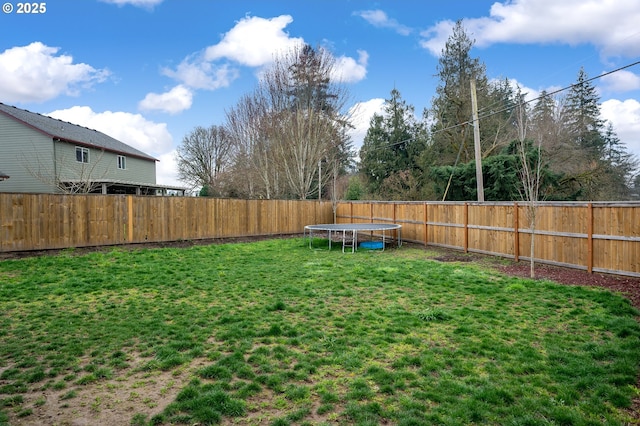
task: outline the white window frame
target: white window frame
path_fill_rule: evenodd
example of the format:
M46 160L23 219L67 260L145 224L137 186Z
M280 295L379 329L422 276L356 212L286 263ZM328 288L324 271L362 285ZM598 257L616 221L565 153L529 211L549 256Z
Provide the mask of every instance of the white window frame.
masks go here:
M84 147L76 146L76 161L80 163L83 163L88 164L90 161L90 152L89 148Z
M118 155L117 158L117 168L121 170L126 170L126 156L122 155Z

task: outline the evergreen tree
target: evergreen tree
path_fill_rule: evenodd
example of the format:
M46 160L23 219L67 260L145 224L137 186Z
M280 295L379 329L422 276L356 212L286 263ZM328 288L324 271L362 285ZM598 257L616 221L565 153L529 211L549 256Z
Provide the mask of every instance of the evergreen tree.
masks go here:
M515 137L512 114L517 101L512 83L507 78L491 83L487 78L485 65L477 58L471 57L471 50L475 42L469 36L459 20L445 45L437 67L437 76L440 82L436 89L436 94L432 103L432 147L436 152L436 159L452 164L459 155L461 161L465 162L474 159L474 144L472 126L471 81L475 79L476 93L480 123L480 142L483 157L497 153Z
M577 82L572 86L567 96L567 110L569 119L568 124L574 143L580 148L592 159L600 159L603 153L604 145L603 133L604 127L604 121L601 117L600 112L599 97L595 88L590 82L586 73L582 67L578 74Z
M289 66L290 75L289 90L290 100L292 109L297 109L323 111L333 115L336 111L335 101L339 98L337 94L332 92L330 74L332 67L331 61L332 57L318 50L307 44L300 49L294 63Z
M613 125L609 122L603 135L603 158L605 175L601 180L606 183L601 188L601 195L597 198L615 200L627 200L632 198L633 186L633 175L638 169L639 162L635 156L627 151L626 147L620 140L613 129Z
M519 175L520 161L518 150L518 141L514 140L498 154L487 158L483 163L483 176L486 183L484 190L486 201L522 201L523 183ZM446 193L445 201L465 201L477 199L477 193L475 167L475 160L455 167L449 166L433 167L430 173L434 183L436 193L441 194ZM541 167L541 183L540 200L575 200L577 194L567 190L564 175L552 171L546 163ZM526 143L526 157L530 167L534 168L538 161L538 156L542 155L529 139Z
M409 147L414 141L416 125L413 106L408 104L402 99L399 91L394 88L391 92L391 98L386 101L384 112L384 126L387 131L388 137L388 144L392 154L391 171L395 172L412 168L410 156Z
M640 173L638 173L632 178L631 189L630 199L636 201L640 201Z
M392 161L391 151L388 148L388 135L383 125L384 117L375 113L372 117L360 151L360 173L363 175L366 182L367 192L374 194L378 192L383 182L390 175L390 169L389 165Z
M550 96L544 89L540 94L540 95L531 112L531 119L533 130L538 132L543 140L544 139L552 137L554 133L556 110L556 104L552 96Z
M424 172L422 182L425 187L440 187L430 180L436 175L431 173L431 168L446 164L467 163L475 159L471 96L471 80L475 81L480 133L480 149L483 162L493 155L497 154L517 136L513 112L519 100L510 81L505 79L489 83L486 73L485 65L477 58L470 57L474 42L465 31L459 20L445 45L437 67L437 75L440 80L432 103L431 116L432 120L430 145L423 154L419 163ZM441 199L443 194L436 194L436 198ZM485 181L489 186L493 183Z
M449 163L454 162L458 152L462 154L462 161L466 162L473 158L473 133L468 125L462 125L468 123L472 115L470 87L470 79L475 79L478 93L484 93L488 84L484 65L479 59L469 56L475 42L466 33L461 21L458 21L446 43L438 62L437 72L440 82L436 89L436 94L432 103L432 115L434 122L432 127L433 149L437 152L436 157Z
M382 188L391 177L401 174L405 179L417 170L417 160L424 147L424 125L416 120L413 106L408 104L403 100L399 91L394 88L391 92L390 99L386 100L383 115L373 115L360 154L361 161L360 172L366 178L368 192L381 195ZM403 192L394 187L393 195L403 197ZM417 182L414 175L412 179Z
M571 88L566 97L566 121L568 132L568 145L574 148L570 157L561 165L568 169L573 182L582 189L582 199L591 200L622 200L630 198L632 174L638 165L637 160L628 152L615 133L611 124L607 126L600 113L600 101L599 96L595 88L591 83L584 69L580 69L576 83Z

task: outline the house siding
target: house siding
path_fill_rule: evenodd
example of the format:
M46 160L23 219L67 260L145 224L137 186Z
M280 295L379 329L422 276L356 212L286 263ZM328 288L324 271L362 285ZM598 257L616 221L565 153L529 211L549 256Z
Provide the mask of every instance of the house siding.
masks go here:
M0 113L0 170L11 177L7 180L0 182L0 192L53 193L60 192L55 183L59 180L103 180L107 182L129 184L135 186L156 185L156 160L150 157L144 158L134 155L121 154L96 148L89 148L89 164L76 162L76 144L57 140L55 143L52 137L4 114ZM126 169L118 169L117 155L124 155L126 159Z
M65 166L59 170L61 180L85 180L89 178L93 180L102 180L137 183L147 185L156 185L155 172L155 161L146 160L126 155L126 168L122 170L117 168L117 158L119 154L94 148L89 148L89 163L81 163L76 161L76 149L77 145L64 142L55 142L55 149L56 164Z
M49 137L0 113L0 170L9 175L10 179L0 182L0 192L50 193L55 191L55 185L46 179L36 178L33 174L49 174L54 170L53 153L53 142Z

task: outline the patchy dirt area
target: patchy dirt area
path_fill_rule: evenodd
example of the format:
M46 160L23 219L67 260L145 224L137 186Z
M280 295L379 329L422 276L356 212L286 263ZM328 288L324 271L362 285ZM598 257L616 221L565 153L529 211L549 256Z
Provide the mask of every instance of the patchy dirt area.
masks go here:
M178 392L187 385L193 377L193 371L203 366L204 361L200 359L196 360L188 366L183 366L173 371L140 371L140 366L148 361L129 355L127 361L133 365L109 379L90 384L58 390L50 388L32 389L23 395L22 407L32 407L30 415L25 415L8 407L4 410L9 414L11 426L40 426L45 425L68 426L97 426L126 425L135 424L132 420L137 413L148 421L153 416L159 413L170 403L174 401Z
M132 367L109 380L81 387L69 398L69 390L34 389L24 395L23 407L35 407L31 415L21 417L7 406L4 411L10 413L10 425L65 425L74 426L132 424L132 417L137 413L143 413L147 421L174 400L176 395L191 379L201 360L172 372L142 372L135 369L144 361L131 356L127 361ZM620 293L629 299L636 308L640 309L640 278L597 273L590 274L586 271L543 264L535 264L536 279L548 279L562 284L596 286ZM435 253L433 259L445 262L474 262L493 268L509 275L527 278L531 275L529 261L514 262L507 259L429 246L429 250ZM253 238L244 238L140 244L117 247L124 250L134 250L142 248L182 247L233 242L246 242L270 238L290 238L290 235ZM53 254L61 251L0 253L0 260ZM92 251L109 250L113 247L69 249L63 252L81 255ZM640 424L640 396L628 411ZM640 388L640 379L636 385Z

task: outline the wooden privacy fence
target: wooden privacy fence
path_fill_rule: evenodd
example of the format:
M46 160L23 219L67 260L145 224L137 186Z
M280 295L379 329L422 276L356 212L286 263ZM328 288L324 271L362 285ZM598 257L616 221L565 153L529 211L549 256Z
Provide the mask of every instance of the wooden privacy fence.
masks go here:
M542 202L537 206L535 233L531 230L527 205L510 202L461 203L451 202L342 202L337 205L336 217L337 223L363 223L370 222L393 223L402 225L402 240L512 258L516 260L525 259L530 260L531 235L535 235L535 251L533 255L536 261L587 270L589 272L606 272L640 277L640 202L620 203L564 203Z
M332 202L324 201L211 199L196 197L147 197L128 195L73 195L0 193L0 252L53 249L135 243L292 234L301 234L306 224L334 223ZM396 202L338 202L336 213L336 223L359 223L376 222L401 224L403 240L517 259L530 259L530 243L533 234L528 220L527 206L516 203ZM534 260L592 271L640 276L640 203L559 203L543 202L537 209Z
M76 195L0 193L0 252L53 249L135 243L255 236L302 233L306 224L333 222L333 209L331 202L284 200L245 200L184 197L147 197L128 195Z

